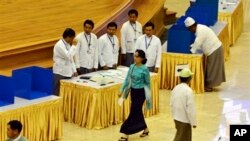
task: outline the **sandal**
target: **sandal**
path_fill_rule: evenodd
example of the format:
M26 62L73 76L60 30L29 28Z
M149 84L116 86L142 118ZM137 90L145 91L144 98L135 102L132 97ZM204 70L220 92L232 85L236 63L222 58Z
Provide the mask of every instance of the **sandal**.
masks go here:
M128 141L128 138L122 137L117 141Z
M141 137L145 137L149 135L149 131L145 132L144 132L139 136Z

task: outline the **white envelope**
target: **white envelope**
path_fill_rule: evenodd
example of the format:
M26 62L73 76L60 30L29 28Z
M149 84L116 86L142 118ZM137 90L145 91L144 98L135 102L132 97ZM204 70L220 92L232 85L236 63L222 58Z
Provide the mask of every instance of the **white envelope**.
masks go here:
M122 105L124 100L121 96L118 100L118 103L121 107Z

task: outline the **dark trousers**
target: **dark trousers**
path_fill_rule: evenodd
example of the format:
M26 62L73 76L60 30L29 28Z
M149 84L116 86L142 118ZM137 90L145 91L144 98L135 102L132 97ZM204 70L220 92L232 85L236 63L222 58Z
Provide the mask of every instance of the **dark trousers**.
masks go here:
M145 100L145 93L144 88L140 89L135 89L131 88L131 105L130 112L128 117L122 125L120 131L120 132L125 134L128 135L136 133L141 131L147 128L147 127L142 110L143 104Z
M92 73L91 72L93 71L91 69L83 68L85 67L80 67L80 74Z
M191 124L187 123L179 122L181 121L174 120L175 124L175 127L177 130L174 140L175 141L191 141L192 139L192 129Z
M150 72L154 72L155 70L155 66L151 67L148 67L148 69Z
M65 79L70 79L70 77L66 77L58 74L54 74L53 77L53 91L54 95L59 96L60 84L60 80Z
M129 66L134 63L134 54L132 53L126 53L126 60L125 64L127 67L131 67Z

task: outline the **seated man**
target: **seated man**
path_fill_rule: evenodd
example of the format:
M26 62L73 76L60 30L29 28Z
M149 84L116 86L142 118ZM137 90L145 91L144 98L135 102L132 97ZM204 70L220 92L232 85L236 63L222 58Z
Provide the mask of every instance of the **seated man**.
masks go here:
M9 122L7 128L7 133L8 139L5 141L28 141L25 137L21 135L22 127L22 125L20 121L16 120L13 120Z

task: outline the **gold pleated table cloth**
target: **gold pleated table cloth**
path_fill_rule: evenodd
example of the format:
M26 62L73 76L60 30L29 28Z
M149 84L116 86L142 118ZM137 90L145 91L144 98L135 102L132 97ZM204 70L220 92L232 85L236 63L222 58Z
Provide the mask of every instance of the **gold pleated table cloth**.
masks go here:
M225 22L218 21L214 26L210 27L216 34L221 42L222 42L222 44L224 52L224 60L226 61L230 59L230 44L228 34L229 34L228 29L228 24Z
M161 73L160 77L161 75L161 87L159 88L172 90L176 85L180 83L179 77L175 76L175 69L176 65L183 64L188 64L192 72L194 72L194 75L190 83L190 87L193 89L194 93L199 93L197 94L204 93L204 78L203 59L203 55L197 54L187 54L173 53L166 52L162 53Z
M90 129L101 129L113 125L120 123L125 120L128 116L130 109L130 97L126 100L124 102L122 106L118 106L118 97L119 91L123 83L115 83L108 86L97 88L89 86L78 84L80 83L73 83L66 80L62 80L60 90L60 96L63 97L63 104L64 120L70 122L77 124L82 127ZM151 77L151 87L152 109L148 112L145 107L144 105L144 113L145 117L151 116L157 114L159 111L159 79L158 75L154 74Z
M21 104L10 106L9 107L11 107L15 106L15 108L11 108L9 110L8 106L2 107L0 107L0 141L5 141L7 138L7 123L11 120L20 120L23 125L22 135L23 135L29 139L29 141L48 141L61 139L62 137L63 116L62 111L62 98L57 97L53 96L50 96L42 98L36 100L32 100L32 101L36 101L31 104L26 105L26 104L31 102L27 100L26 101L22 100Z
M243 4L242 0L239 0L239 1L235 8L232 8L228 10L219 10L218 16L218 20L220 21L224 21L228 23L229 41L229 45L233 45L236 41L240 35L243 29L244 16L243 9Z
M228 29L228 24L225 24L225 26L219 34L218 37L222 43L224 52L224 60L227 61L230 59L230 44L228 34L229 34Z

